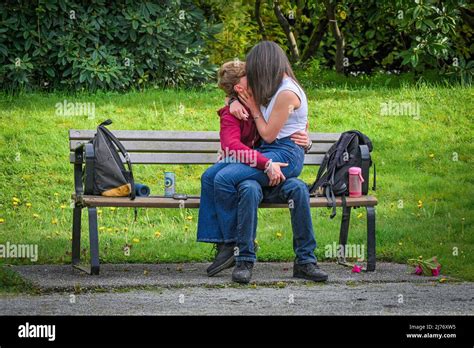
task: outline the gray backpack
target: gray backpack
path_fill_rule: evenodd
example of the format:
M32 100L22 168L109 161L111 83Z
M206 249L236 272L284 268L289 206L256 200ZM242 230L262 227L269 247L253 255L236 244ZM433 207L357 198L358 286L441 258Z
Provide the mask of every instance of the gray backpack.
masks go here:
M92 181L93 185L85 185L93 188L91 192L84 192L88 194L118 197L129 196L132 200L135 199L135 186L133 177L132 166L129 156L121 142L105 127L113 122L109 119L100 124L94 137L90 142L93 144L94 154L95 155L92 176ZM121 153L127 164L128 170L124 166L120 153Z

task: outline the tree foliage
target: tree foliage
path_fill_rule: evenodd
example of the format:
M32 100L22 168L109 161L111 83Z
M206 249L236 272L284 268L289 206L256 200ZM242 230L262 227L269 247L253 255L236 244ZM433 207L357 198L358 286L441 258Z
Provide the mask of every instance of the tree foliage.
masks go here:
M461 66L468 67L472 57L473 13L464 0L326 0L322 1L310 0L272 0L252 2L235 0L219 6L212 0L200 0L216 13L214 19L222 23L221 34L231 35L231 41L218 40L210 45L214 62L219 63L226 58L241 57L262 38L276 41L286 48L289 56L294 62L304 65L315 59L327 67L335 67L338 72L386 70L407 70L441 69L441 71L460 71Z

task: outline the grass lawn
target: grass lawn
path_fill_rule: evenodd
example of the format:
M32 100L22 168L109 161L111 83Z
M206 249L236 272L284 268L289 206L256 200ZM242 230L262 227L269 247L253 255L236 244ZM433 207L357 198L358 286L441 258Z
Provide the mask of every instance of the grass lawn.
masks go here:
M412 85L401 88L361 86L353 87L312 87L307 89L310 105L311 132L340 132L356 128L370 136L374 143L373 158L377 166L378 188L374 194L380 199L377 211L377 259L405 263L408 258L438 256L444 273L474 281L473 197L474 193L472 128L474 89L430 84ZM78 95L29 93L14 97L5 95L0 96L0 243L38 244L39 256L37 263L70 263L71 219L70 196L73 191L73 170L68 161L68 130L72 128L91 129L104 119L111 118L114 122L110 129L184 130L218 130L219 124L216 111L222 104L222 93L212 87L201 91L153 90L123 94L102 93ZM138 262L151 263L162 262L209 261L213 257L211 244L196 243L197 209L140 209L137 222L133 222L133 210L125 208L102 208L99 213L101 263ZM258 237L260 261L293 260L292 235L288 210L280 209L259 209ZM163 171L175 170L177 191L192 194L199 194L200 176L207 166L146 166L135 165L136 181L150 185L154 194L163 194ZM338 241L341 212L331 221L327 209L314 209L313 220L319 247L317 253L319 260L325 260L325 246ZM57 116L55 105L66 100L72 102L95 102L96 119L89 119L85 116ZM353 210L348 243L366 244L365 209ZM381 103L418 103L421 117L381 115ZM316 168L306 168L301 177L308 183L316 176ZM32 263L23 259L0 259L0 263ZM83 229L83 253L88 254L87 230ZM130 256L123 254L125 244L132 244ZM8 277L2 276L3 287L8 286Z

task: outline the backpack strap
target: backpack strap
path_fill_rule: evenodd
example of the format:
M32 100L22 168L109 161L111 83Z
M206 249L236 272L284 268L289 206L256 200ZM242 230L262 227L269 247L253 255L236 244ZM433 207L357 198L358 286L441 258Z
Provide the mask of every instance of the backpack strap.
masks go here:
M375 191L376 189L376 166L374 162L374 170L373 185L372 190Z
M132 166L129 154L121 143L116 137L110 130L106 128L104 124L109 121L111 122L106 124L108 124L112 123L111 120L107 120L100 124L98 128L103 131L106 136L114 143L122 154L129 168L131 189L130 197L133 201L136 197L135 186L133 175Z
M328 154L326 154L318 170L318 172L315 180L309 189L310 195L315 195L318 187L319 186L318 183L321 177L324 173L327 168L326 168L329 161L330 155Z
M329 185L325 187L325 191L326 197L328 201L328 206L331 207L332 207L332 211L330 217L332 220L336 215L336 199L331 185Z
M310 195L311 196L316 196L316 192L319 187L323 186L327 183L328 179L322 179L323 175L327 173L327 177L329 177L332 170L332 176L333 178L335 168L335 164L333 164L330 168L329 164L331 160L335 155L336 151L335 152L336 149L330 153L326 154L321 165L320 165L316 179L309 189Z
M347 202L346 200L346 196L343 194L341 197L342 202L343 212L346 211Z
M367 196L369 184L369 174L370 160L370 156L369 147L366 145L359 145L361 155L362 163L361 162L362 175L365 181L362 184L362 193ZM374 183L375 185L375 180Z

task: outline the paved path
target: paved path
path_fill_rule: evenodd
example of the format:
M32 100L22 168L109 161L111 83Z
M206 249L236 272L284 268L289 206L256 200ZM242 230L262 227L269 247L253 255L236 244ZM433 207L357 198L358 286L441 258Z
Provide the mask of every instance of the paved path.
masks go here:
M355 274L348 268L334 264L321 264L322 268L328 271L330 278L326 284L316 284L291 278L292 265L288 263L258 263L255 269L252 285L246 286L235 285L230 280L231 269L209 279L204 273L208 264L197 263L193 264L171 264L149 265L134 264L120 265L103 265L100 276L90 276L61 265L15 266L15 270L43 291L43 295L0 295L0 313L15 315L141 315L210 314L238 315L242 314L259 315L335 315L393 314L474 315L474 283L458 282L450 278L444 283L433 277L423 277L412 275L405 265L379 263L376 272Z

